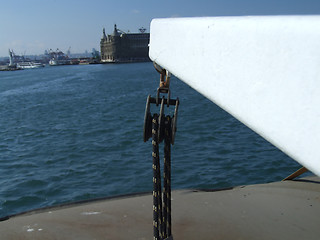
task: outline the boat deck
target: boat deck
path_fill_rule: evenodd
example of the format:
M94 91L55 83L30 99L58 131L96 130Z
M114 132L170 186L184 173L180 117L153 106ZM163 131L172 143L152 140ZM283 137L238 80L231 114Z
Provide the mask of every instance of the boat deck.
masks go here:
M239 187L218 191L186 190L172 191L172 226L174 239L216 239L231 240L242 239L246 240L253 239L299 239L318 240L320 235L320 179L315 176L296 181L288 181ZM9 219L0 222L0 233L1 239L25 240L23 239L43 240L76 239L153 239L152 216L152 194L142 194L123 197L105 199L38 210L10 217Z

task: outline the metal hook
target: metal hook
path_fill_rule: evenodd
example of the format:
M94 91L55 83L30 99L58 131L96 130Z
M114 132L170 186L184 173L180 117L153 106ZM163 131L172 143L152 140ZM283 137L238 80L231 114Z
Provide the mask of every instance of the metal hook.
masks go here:
M164 97L162 97L160 109L160 112L158 120L158 139L159 143L162 142L162 141L164 137Z
M160 74L160 80L159 87L162 91L163 92L167 92L169 90L171 74L169 71L163 68L159 65L157 63L153 62L155 68Z
M150 110L150 103L151 97L152 96L148 95L147 100L145 113L144 120L143 138L144 142L146 142L152 135L151 126L152 122L152 118Z
M179 100L177 97L176 101L175 110L171 125L171 131L172 129L171 138L171 144L174 145L175 135L175 134L177 130L177 122L178 112Z

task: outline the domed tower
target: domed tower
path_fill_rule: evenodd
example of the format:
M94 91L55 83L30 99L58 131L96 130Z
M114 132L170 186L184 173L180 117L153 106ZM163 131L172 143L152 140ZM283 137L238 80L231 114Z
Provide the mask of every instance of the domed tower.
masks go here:
M149 33L145 33L146 29L141 27L140 33L131 33L122 31L118 29L116 24L114 24L114 28L112 34L106 36L105 29L103 29L103 35L100 42L101 52L101 62L129 62L146 61L150 61L148 55L148 47L150 35Z
M105 32L105 28L103 28L103 35L101 39L100 44L101 59L102 61L106 59L106 50L108 42L108 38Z
M103 33L102 40L107 40L107 37L105 32L105 28L103 28Z
M118 25L114 24L114 30L112 36L120 36L120 35L118 31L117 26Z

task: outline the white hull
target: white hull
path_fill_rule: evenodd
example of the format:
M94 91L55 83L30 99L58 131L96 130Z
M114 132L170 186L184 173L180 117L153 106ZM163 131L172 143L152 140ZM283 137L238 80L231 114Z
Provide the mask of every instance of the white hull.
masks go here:
M270 16L268 17L233 17L156 19L151 22L150 47L149 55L151 59L171 72L255 131L311 171L320 176L320 73L319 69L320 57L320 16Z
M30 62L20 62L22 63L17 63L17 65L19 68L26 69L32 69L44 67L44 65L40 63Z
M68 61L66 60L50 60L49 63L50 66L53 66L64 65L68 64Z

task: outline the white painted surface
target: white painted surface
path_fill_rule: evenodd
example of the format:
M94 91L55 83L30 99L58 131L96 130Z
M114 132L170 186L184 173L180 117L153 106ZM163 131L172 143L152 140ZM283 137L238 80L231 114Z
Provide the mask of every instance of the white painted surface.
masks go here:
M320 177L320 16L277 16L259 17L229 17L154 19L151 24L150 48L149 52L150 58L211 100L310 170Z

